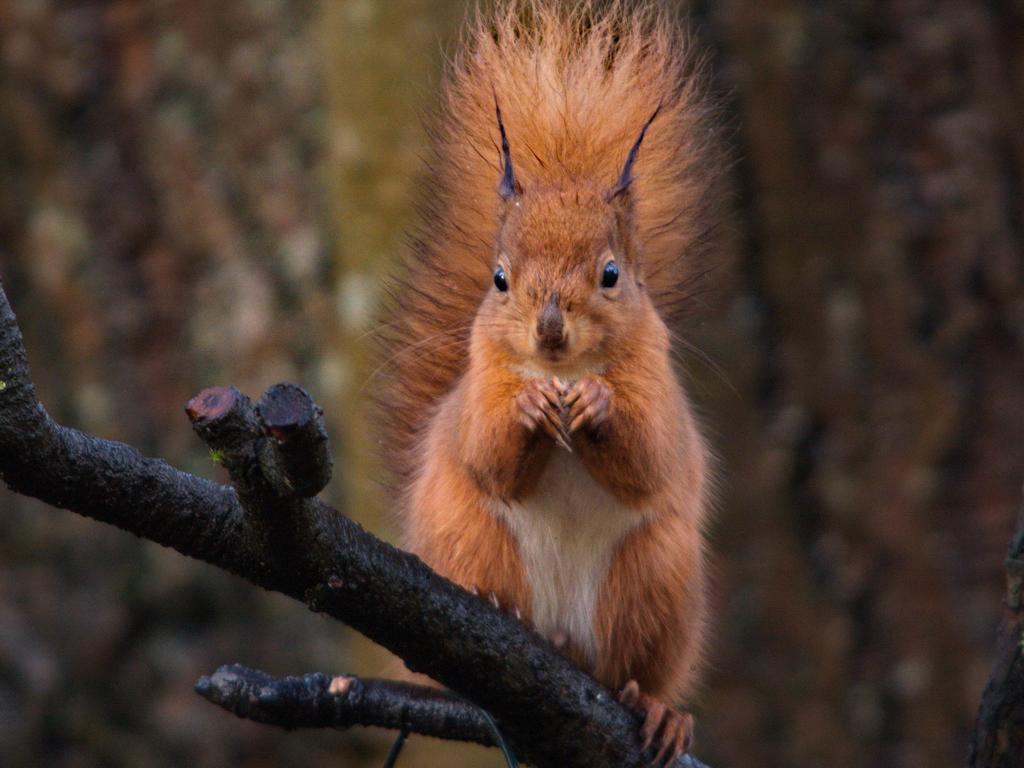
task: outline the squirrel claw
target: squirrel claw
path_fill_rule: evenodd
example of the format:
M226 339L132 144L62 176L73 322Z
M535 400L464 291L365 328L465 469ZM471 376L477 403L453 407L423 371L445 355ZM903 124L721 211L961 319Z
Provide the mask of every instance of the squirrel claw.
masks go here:
M573 450L570 442L570 438L560 418L554 415L549 412L545 412L544 419L541 424L546 433L551 437L555 444L571 453Z
M552 436L556 444L557 445L572 454L573 449L569 440L568 434L563 427L556 432Z
M643 721L640 730L644 751L649 750L653 745L657 747L657 751L651 762L652 766L666 766L675 761L677 757L689 751L693 741L694 720L691 714L678 711L666 705L661 701L641 692L638 683L634 680L629 680L618 695L619 702L641 717Z
M638 705L640 694L639 685L635 679L630 679L619 693L618 698L619 703L632 710ZM472 590L476 594L475 590Z
M593 375L588 375L576 382L563 399L566 416L567 430L571 435L583 427L594 429L601 426L608 418L612 408L611 389L603 378Z
M536 379L527 383L516 399L520 414L520 421L526 429L532 432L541 429L560 447L572 453L570 437L563 420L563 410L561 397L552 382Z
M518 605L511 603L503 603L496 592L492 592L482 593L477 586L471 586L467 591L485 601L498 610L507 615L512 616L527 626L532 627L530 621L525 619Z

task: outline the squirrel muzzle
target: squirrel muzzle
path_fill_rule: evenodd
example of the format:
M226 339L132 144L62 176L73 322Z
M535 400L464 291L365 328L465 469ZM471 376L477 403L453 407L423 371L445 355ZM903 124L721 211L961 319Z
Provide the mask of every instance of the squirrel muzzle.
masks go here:
M562 349L565 345L566 340L564 320L558 301L558 292L552 292L549 300L539 315L536 328L538 344L542 350L553 352Z

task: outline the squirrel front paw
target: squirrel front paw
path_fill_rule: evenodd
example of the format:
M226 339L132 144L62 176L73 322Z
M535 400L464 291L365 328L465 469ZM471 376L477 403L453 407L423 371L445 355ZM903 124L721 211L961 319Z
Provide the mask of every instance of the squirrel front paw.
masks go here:
M516 398L520 422L528 431L534 432L541 428L558 445L567 450L572 451L568 433L562 419L562 406L560 394L553 382L540 379L533 379L528 381Z
M573 434L582 429L596 430L608 420L612 410L612 390L603 377L595 375L586 375L561 392L563 405L567 409L566 422L569 434Z

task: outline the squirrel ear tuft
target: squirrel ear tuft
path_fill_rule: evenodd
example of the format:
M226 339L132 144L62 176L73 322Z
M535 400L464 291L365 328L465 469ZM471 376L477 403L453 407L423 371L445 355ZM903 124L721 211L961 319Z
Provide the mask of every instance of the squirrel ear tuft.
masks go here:
M648 129L662 109L663 102L661 101L643 126L638 137L628 153L626 161L616 184L606 195L606 199L611 202L628 191L633 180L632 168Z
M504 201L509 201L522 194L522 187L515 177L510 154L510 150L499 104L495 95L495 109L501 140L501 148L503 156L503 173L498 188L498 194Z

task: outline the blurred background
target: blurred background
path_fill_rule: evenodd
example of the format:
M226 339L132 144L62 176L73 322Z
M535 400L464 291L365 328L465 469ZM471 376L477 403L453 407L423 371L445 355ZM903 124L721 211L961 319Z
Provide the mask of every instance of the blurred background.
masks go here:
M698 755L715 766L931 766L959 764L987 672L999 615L1003 558L1024 481L1024 263L1024 9L1018 1L723 0L689 6L698 40L709 48L735 142L732 219L719 274L686 332L703 354L683 353L684 367L721 460L721 503L713 534L716 615L710 675L698 706ZM203 386L233 383L253 396L280 379L310 388L330 416L340 469L329 496L357 520L393 540L366 425L373 319L381 297L380 276L403 250L425 138L420 115L434 104L442 56L468 6L464 0L220 0L90 1L0 0L0 275L22 323L40 395L57 419L214 478L218 473L184 419L183 404ZM233 719L192 693L194 679L225 662L242 662L278 674L324 671L382 674L390 661L366 641L295 603L105 526L0 491L0 764L7 766L379 766L392 735L375 731L286 733ZM413 738L400 766L499 766L498 753Z

